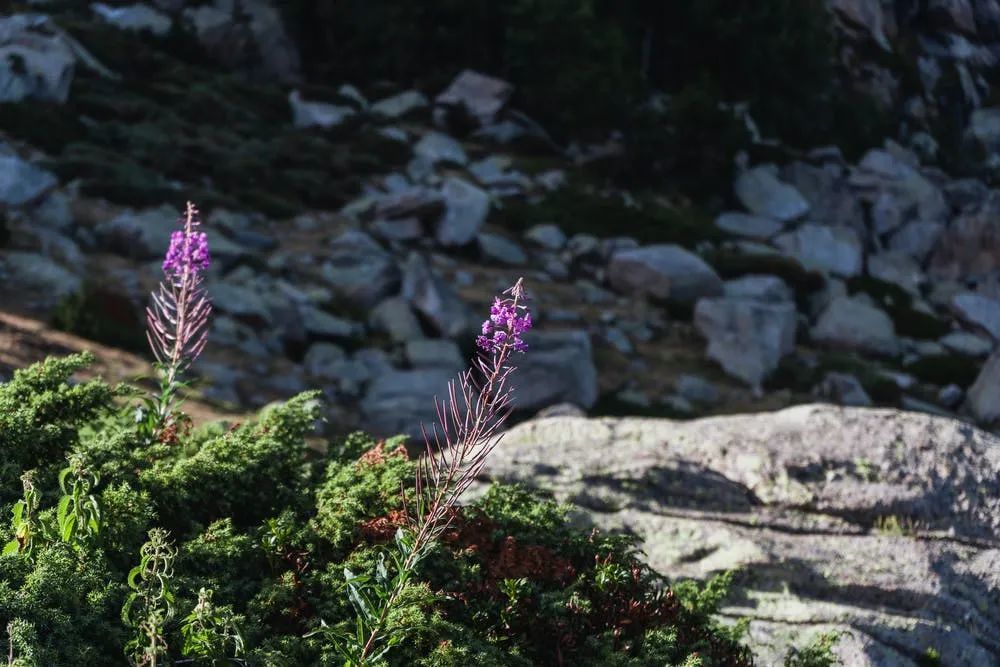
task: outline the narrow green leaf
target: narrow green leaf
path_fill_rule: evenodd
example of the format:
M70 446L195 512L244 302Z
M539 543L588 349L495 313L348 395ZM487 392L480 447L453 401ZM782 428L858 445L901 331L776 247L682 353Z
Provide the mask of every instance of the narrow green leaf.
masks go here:
M127 583L130 588L134 590L138 590L137 578L141 575L142 571L142 566L137 566L132 568L129 574L127 579Z
M62 526L61 537L64 542L69 542L73 534L76 521L76 515L69 515L66 520L66 521Z
M25 503L22 499L21 501L17 501L13 507L13 521L15 525L21 524L25 507Z
M66 495L61 498L57 508L57 523L61 526L64 524L68 515L68 511L71 500L70 496Z
M62 469L59 475L58 480L60 488L64 494L68 494L66 488L65 481L67 477L71 472L71 468L67 467L67 468Z

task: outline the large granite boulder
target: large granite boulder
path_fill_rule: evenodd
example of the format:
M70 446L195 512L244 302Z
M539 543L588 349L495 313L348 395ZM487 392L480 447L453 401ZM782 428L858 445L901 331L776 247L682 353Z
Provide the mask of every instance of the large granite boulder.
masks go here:
M609 283L620 292L632 295L646 295L658 299L687 304L693 304L698 298L716 296L722 293L722 281L713 269L698 256L676 245L661 244L619 251L613 254L607 268Z
M929 647L938 651L948 665L975 667L996 664L1000 640L1000 438L950 419L892 410L805 405L773 413L720 417L685 422L655 419L554 417L521 424L510 431L492 456L482 480L518 481L550 491L559 500L575 503L580 524L637 535L650 566L669 577L704 579L723 570L738 569L735 588L721 610L724 618L750 618L750 639L760 665L779 664L789 645L801 645L821 631L842 631L834 652L851 667L914 667Z
M30 14L19 14L0 18L0 103L19 102L26 99L64 103L68 98L77 58L74 47L80 46L71 40L44 15Z
M768 303L757 299L736 297L701 299L696 306L694 316L695 327L708 341L707 356L720 364L726 373L745 382L758 391L764 380L777 368L781 358L794 350L797 316L794 302Z
M294 83L300 79L300 56L294 41L290 37L284 26L280 10L267 0L215 0L209 3L202 3L184 10L184 16L207 51L224 64L258 74L282 83Z

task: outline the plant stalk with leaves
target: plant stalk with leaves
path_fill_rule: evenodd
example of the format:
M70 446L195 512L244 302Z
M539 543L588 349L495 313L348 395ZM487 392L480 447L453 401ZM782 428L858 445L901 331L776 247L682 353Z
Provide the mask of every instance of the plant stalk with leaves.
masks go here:
M182 653L194 662L205 660L214 662L241 658L245 649L244 641L229 608L215 606L212 600L213 590L202 587L199 591L198 600L192 611L184 620L181 627L183 642ZM189 662L185 660L176 662L179 664Z
M98 534L100 530L101 514L97 498L89 492L99 483L98 475L88 469L82 457L76 453L69 457L69 465L60 472L59 477L60 488L63 494L57 507L56 519L59 539L80 549L87 540Z
M188 202L185 215L180 221L182 229L174 232L162 266L165 276L157 291L152 294L152 305L147 308L147 337L160 373L160 388L158 393L146 401L146 409L137 412L137 420L150 440L158 439L171 424L177 393L185 385L179 378L201 353L207 341L209 317L212 309L203 285L203 273L211 263L206 233L198 231L200 224L199 213L192 203Z
M27 558L31 559L40 528L36 516L39 505L39 495L34 485L35 471L27 471L21 477L23 488L23 498L15 503L12 509L12 525L14 536L4 547L2 555L15 554L24 554Z
M418 564L453 521L460 498L481 472L490 454L502 438L502 427L511 410L512 386L508 380L516 367L510 364L512 353L527 351L522 336L532 326L521 279L497 298L476 342L481 351L474 365L449 383L447 399L436 401L438 425L430 434L423 430L426 450L417 467L414 509L407 512L411 525L396 531L395 551L390 553L394 572L390 574L382 555L374 578L345 571L348 593L358 615L354 633L340 635L338 643L350 665L364 665L378 659L403 638L403 629L388 629L388 622L392 613L408 606L429 601L426 597L408 598L406 592Z
M140 563L129 572L127 583L131 590L122 609L122 621L136 630L136 634L126 646L126 653L135 665L143 667L156 667L160 657L166 656L168 648L165 627L174 614L174 595L171 588L171 580L173 576L173 563L178 551L170 541L166 530L155 528L148 532L149 539L142 547L140 553Z

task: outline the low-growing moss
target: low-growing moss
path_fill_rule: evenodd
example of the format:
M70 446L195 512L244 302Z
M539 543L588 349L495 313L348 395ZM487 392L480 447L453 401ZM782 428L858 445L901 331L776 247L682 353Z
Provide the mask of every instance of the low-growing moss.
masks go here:
M791 649L787 655L784 663L784 667L833 667L840 664L839 658L834 654L832 649L840 638L841 633L835 632L828 632L820 635L809 645L801 649Z

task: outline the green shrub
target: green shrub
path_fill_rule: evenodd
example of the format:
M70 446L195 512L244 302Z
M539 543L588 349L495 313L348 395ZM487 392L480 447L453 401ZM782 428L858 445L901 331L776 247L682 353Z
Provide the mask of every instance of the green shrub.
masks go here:
M801 649L790 649L784 662L784 667L834 667L840 664L840 660L833 654L832 650L842 634L838 632L828 632L820 635L809 645Z
M11 381L0 385L0 450L4 453L0 473L0 504L6 505L21 494L20 476L28 469L38 469L53 480L57 469L62 467L64 456L78 444L78 431L89 421L107 409L115 392L103 383L96 381L73 385L68 384L71 375L94 360L88 352L61 359L50 359L27 370L16 371Z
M15 665L86 665L124 662L126 644L130 655L158 652L164 660L232 658L240 650L249 664L330 665L344 663L321 629L352 622L354 612L344 592L344 569L372 573L404 510L399 491L413 492L414 465L398 440L385 443L354 434L322 456L306 447L305 438L316 418L315 396L307 393L265 410L258 420L230 429L214 426L163 433L158 442L143 446L131 409L115 403L117 392L98 380L73 385L70 376L89 360L83 355L34 365L0 387L0 445L8 454L0 511L9 518L18 477L25 468L35 468L34 487L39 500L32 551L21 551L17 542L0 559L0 628L7 628ZM749 655L736 634L718 625L712 616L728 581L722 578L704 588L686 582L671 587L639 562L631 537L590 534L568 527L565 508L519 487L496 485L479 501L459 510L452 525L403 593L420 603L395 607L387 627L408 627L407 639L386 656L388 665L552 665L558 652L568 665L692 665L697 652L704 665L750 665ZM77 467L100 481L91 490L100 509L97 531L86 539L65 542L54 532L60 493L55 474L70 453ZM0 527L5 542L13 536L7 525Z

